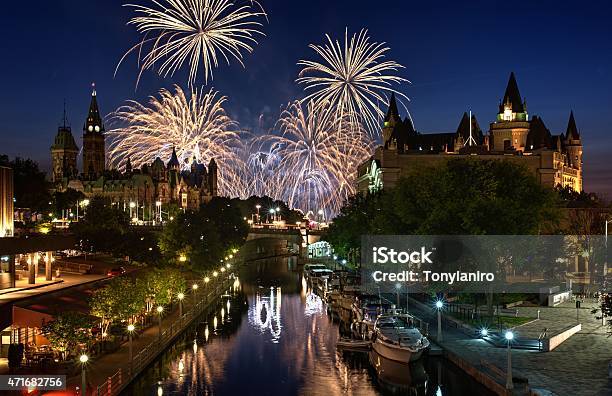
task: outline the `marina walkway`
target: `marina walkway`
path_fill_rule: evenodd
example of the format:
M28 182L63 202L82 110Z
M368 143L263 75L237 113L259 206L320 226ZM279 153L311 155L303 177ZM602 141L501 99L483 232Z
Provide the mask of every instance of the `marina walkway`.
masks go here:
M546 352L523 350L512 350L513 376L527 378L530 386L534 390L546 390L560 396L568 395L595 396L612 395L612 380L608 379L608 364L612 356L612 338L607 336L600 320L595 319L589 308L592 303L584 303L580 313L583 330L575 334L551 352ZM506 369L507 349L495 347L483 340L471 337L456 329L445 326L443 330L443 341L438 343L445 349L468 361L475 367L479 367L494 365L505 375ZM519 308L519 315L537 317L537 309L541 309L540 320L515 328L518 335L536 330L540 331L545 326L563 328L576 323L576 309L572 302L559 307L549 308ZM412 304L410 312L430 322L430 334L435 334L437 327L435 310ZM499 382L505 385L505 380L498 377Z

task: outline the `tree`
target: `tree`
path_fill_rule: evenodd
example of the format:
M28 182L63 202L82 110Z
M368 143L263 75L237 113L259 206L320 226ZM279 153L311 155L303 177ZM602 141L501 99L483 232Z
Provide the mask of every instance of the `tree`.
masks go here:
M246 239L249 229L247 224L235 200L224 197L214 197L211 201L201 206L199 214L205 218L211 220L214 224L216 228L222 248L225 251L233 247L238 247L242 245Z
M64 191L58 191L54 192L53 197L53 209L55 213L59 214L63 211L69 209L73 207L83 200L85 196L82 192L71 188L69 188Z
M76 352L76 347L83 344L87 344L91 339L91 320L86 316L77 312L71 311L59 313L54 320L47 323L42 326L42 332L49 341L52 348L60 352L64 361L71 352Z
M129 219L127 214L118 208L110 204L110 202L99 196L91 198L82 220L71 224L71 229L80 240L84 249L121 255L124 253L121 248L124 235L127 233L129 226Z
M13 170L15 206L21 208L28 208L36 212L48 212L49 206L51 199L46 179L46 173L41 171L34 160L17 157L12 161L5 155L0 155L0 165L11 167Z
M203 211L187 211L178 215L174 221L170 221L165 227L160 237L159 244L161 251L167 261L175 265L183 267L187 266L196 271L203 271L206 269L218 264L223 254L224 247L220 239L219 233L213 221L203 215Z

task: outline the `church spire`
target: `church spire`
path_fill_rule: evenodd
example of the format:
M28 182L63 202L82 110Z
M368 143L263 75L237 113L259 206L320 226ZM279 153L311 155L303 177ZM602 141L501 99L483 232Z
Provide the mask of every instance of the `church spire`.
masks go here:
M100 133L105 131L104 126L100 114L97 102L97 95L95 87L95 83L92 83L92 91L90 104L87 118L83 128L84 132L87 133L95 132Z
M396 121L400 119L398 109L394 92L392 92L391 98L390 98L388 110L387 112L384 120L385 124L391 120L392 118Z

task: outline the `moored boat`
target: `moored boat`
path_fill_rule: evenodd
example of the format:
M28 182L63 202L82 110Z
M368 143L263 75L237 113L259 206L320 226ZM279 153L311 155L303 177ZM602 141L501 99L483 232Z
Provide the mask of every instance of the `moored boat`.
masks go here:
M408 363L419 359L424 351L429 347L429 340L414 326L414 319L411 315L403 314L393 314L389 315L383 314L378 317L374 325L374 330L372 342L372 348L380 355L388 359L404 363Z

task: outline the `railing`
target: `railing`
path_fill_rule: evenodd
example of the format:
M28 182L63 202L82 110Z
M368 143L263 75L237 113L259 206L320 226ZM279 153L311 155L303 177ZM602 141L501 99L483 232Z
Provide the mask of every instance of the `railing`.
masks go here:
M231 285L229 278L210 290L190 309L183 313L183 315L172 322L169 327L164 330L159 338L152 342L134 356L132 362L118 369L116 373L112 376L107 378L105 382L97 386L95 396L113 396L117 395L145 368L162 352L163 352L178 334L182 333L185 329L195 318L199 317L208 306L220 296L222 291Z

